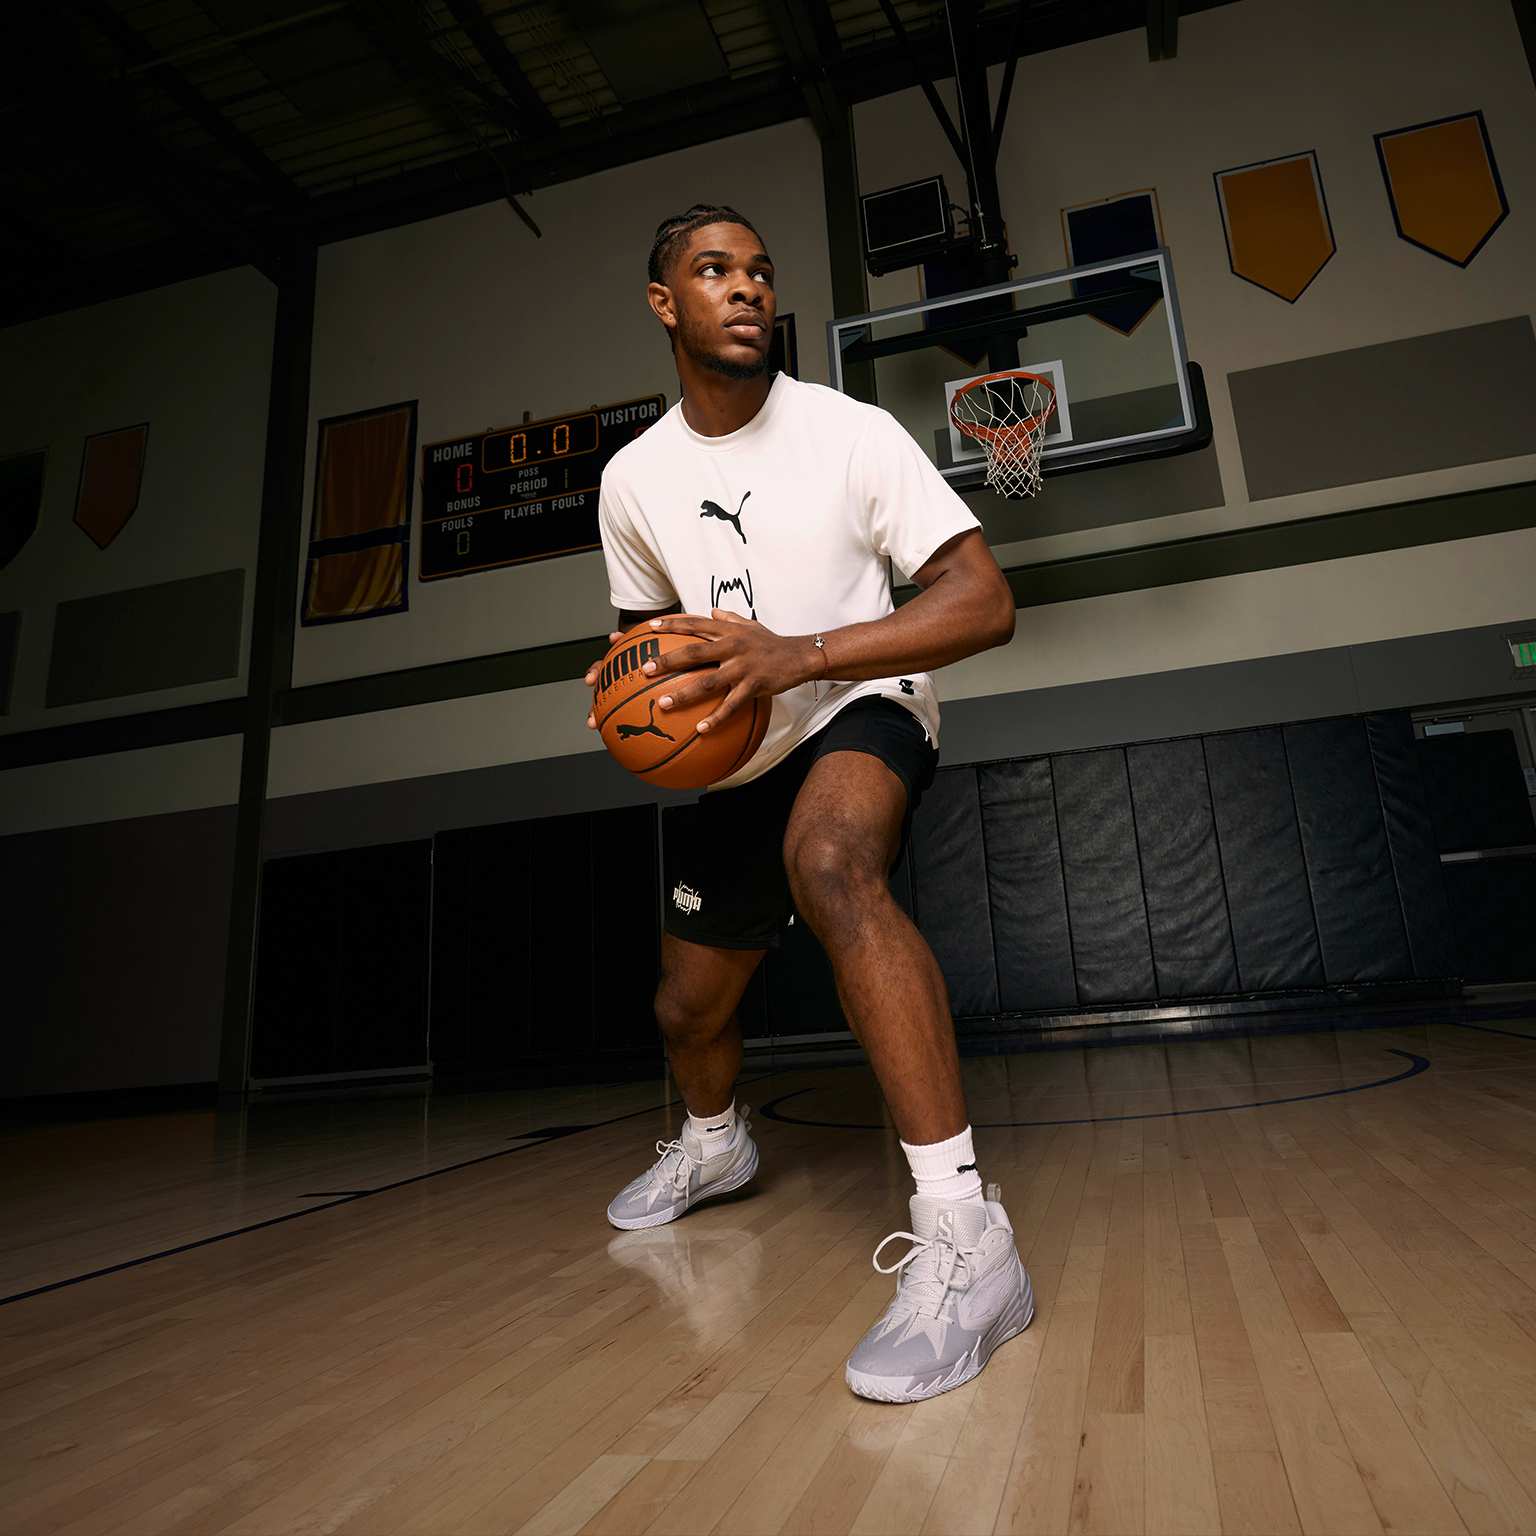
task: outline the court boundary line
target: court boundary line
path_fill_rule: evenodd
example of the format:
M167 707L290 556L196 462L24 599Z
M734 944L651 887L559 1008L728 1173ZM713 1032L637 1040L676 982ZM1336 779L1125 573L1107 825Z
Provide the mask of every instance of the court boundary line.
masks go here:
M1067 1119L996 1122L972 1122L972 1130L1021 1128L1112 1123L1244 1110L1350 1094L1403 1082L1430 1069L1431 1061L1414 1053L1387 1046L1389 1053L1405 1057L1410 1063L1408 1069L1394 1076L1354 1086L1243 1104L1227 1104L1198 1108L1113 1116L1095 1116ZM777 1112L776 1106L801 1094L812 1091L818 1085L811 1085L779 1096L758 1108L757 1115L782 1124L819 1128L882 1131L895 1131L893 1126L800 1119Z
M682 1104L681 1097L559 1133L525 1140L518 1137L519 1144L336 1198L277 1216L0 1297L3 1307L196 1250L531 1149L544 1147L560 1139ZM1410 1060L1410 1068L1394 1076L1351 1087L1236 1105L1225 1105L1135 1115L1040 1121L972 1122L976 1130L1108 1123L1243 1110L1355 1093L1403 1082L1432 1068L1431 1060L1388 1046L1387 1051ZM775 1106L812 1089L812 1085L779 1096L758 1107L757 1114L776 1123L815 1128L887 1131L891 1126L806 1120L777 1113ZM1460 1021L1442 1021L1456 1027L1503 1035L1536 1043L1536 1036ZM823 1069L801 1065L773 1070L743 1081L740 1086L802 1071ZM1171 1043L1166 1038L1163 1042L1123 1040L1083 1043L1084 1050L1107 1044ZM316 1198L299 1194L295 1199Z
M543 1147L574 1135L679 1105L682 1098L671 1098L658 1105L649 1106L574 1129L526 1140L518 1138L520 1145L503 1148L471 1158L293 1211L109 1265L0 1297L0 1307L122 1272L353 1203L517 1153ZM770 1072L742 1083L760 1082L782 1073ZM315 1198L296 1194L295 1199Z

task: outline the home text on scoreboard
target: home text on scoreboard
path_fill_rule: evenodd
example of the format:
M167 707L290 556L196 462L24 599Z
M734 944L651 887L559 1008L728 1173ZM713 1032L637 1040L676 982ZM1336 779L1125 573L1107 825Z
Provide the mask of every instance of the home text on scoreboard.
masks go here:
M617 451L659 420L665 409L665 397L656 395L425 445L422 463L422 520L418 579L428 581L599 548L598 493L602 472Z

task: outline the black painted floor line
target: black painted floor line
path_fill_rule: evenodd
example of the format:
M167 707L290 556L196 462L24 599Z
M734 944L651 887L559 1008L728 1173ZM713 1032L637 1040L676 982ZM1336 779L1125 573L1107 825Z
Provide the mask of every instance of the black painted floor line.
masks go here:
M1411 1063L1408 1069L1396 1075L1348 1088L1336 1089L1240 1104L1226 1104L1207 1107L1129 1115L1096 1116L1059 1120L996 1122L972 1122L975 1130L1107 1123L1166 1118L1249 1109L1349 1094L1391 1085L1415 1076L1429 1069L1432 1062L1420 1056L1388 1047L1389 1052L1403 1057ZM820 1128L880 1131L894 1130L886 1125L801 1119L778 1112L777 1106L813 1089L808 1087L779 1096L758 1108L757 1113L765 1118L787 1124Z
M326 1202L9 1295L0 1298L1 1307L217 1243L544 1145L584 1130L600 1128L682 1103L674 1099L580 1127L552 1126L538 1141L519 1138L520 1144L372 1188L327 1198L326 1193L294 1196L299 1199L320 1198ZM1429 1069L1432 1062L1412 1053L1386 1048L1412 1063L1405 1072L1354 1087L1248 1103L1124 1116L1089 1117L1065 1120L974 1123L974 1129L1021 1128L1039 1126L1107 1123L1249 1109L1355 1093L1404 1081ZM802 1119L777 1112L775 1107L812 1089L808 1087L785 1094L759 1107L755 1113L780 1123L819 1128L882 1131L890 1126ZM805 1064L767 1071L753 1078L741 1080L741 1086L796 1072L826 1070ZM1458 1021L1442 1021L1459 1027L1535 1041L1536 1036ZM1130 1042L1083 1042L1084 1049ZM1195 1044L1200 1037L1179 1037Z
M1524 1033L1512 1030L1500 1029L1493 1026L1475 1024L1463 1021L1451 1021L1455 1027L1500 1035L1524 1040L1531 1043L1536 1043L1536 1033Z
M505 1148L365 1190L342 1194L323 1203L291 1212L22 1291L0 1298L0 1307L192 1251L210 1245L295 1220L510 1155L540 1147L580 1130L595 1129L678 1105L682 1100L674 1099L577 1128L558 1127L555 1134L540 1140L523 1140L520 1145ZM757 1082L779 1074L770 1072L743 1082ZM318 1198L298 1194L295 1199Z

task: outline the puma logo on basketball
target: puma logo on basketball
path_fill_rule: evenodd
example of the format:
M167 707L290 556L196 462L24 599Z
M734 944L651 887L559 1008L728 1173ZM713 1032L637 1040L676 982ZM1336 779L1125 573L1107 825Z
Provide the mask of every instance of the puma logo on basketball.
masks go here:
M912 680L903 678L899 680L899 687L904 695L911 696L915 696L915 686Z
M744 545L748 542L742 529L740 518L746 499L749 499L751 492L747 491L743 496L735 514L730 513L711 500L705 499L701 504L700 518L714 518L730 523L741 538Z
M620 723L616 729L619 740L627 740L642 734L651 734L670 742L675 741L675 737L665 732L655 724L654 717L656 705L655 699L650 699L649 704L649 723L644 726Z
M659 640L653 636L639 640L611 659L604 665L597 679L597 690L601 692L606 690L617 680L631 673L641 670L646 662L658 659L660 655Z
M750 612L750 618L755 621L757 617L754 604L752 580L750 570L746 570L744 576L727 580L721 580L711 576L711 608L722 607L722 600L726 594L733 592L740 593L745 599Z
M680 883L673 889L672 898L675 906L686 915L691 915L697 912L702 904L702 898L700 894L687 885Z

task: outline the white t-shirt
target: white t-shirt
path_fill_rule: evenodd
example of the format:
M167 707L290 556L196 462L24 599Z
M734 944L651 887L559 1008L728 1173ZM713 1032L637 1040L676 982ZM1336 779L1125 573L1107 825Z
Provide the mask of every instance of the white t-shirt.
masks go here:
M679 405L612 458L602 478L599 524L614 607L651 613L679 601L684 612L708 617L712 607L734 611L784 635L807 635L892 614L891 566L909 578L946 542L980 523L890 413L825 387L778 374L758 415L733 433L710 438L690 429ZM937 746L939 710L931 678L919 673L879 680L804 684L775 697L767 735L752 760L716 788L737 786L764 774L857 697L886 696L912 711Z

